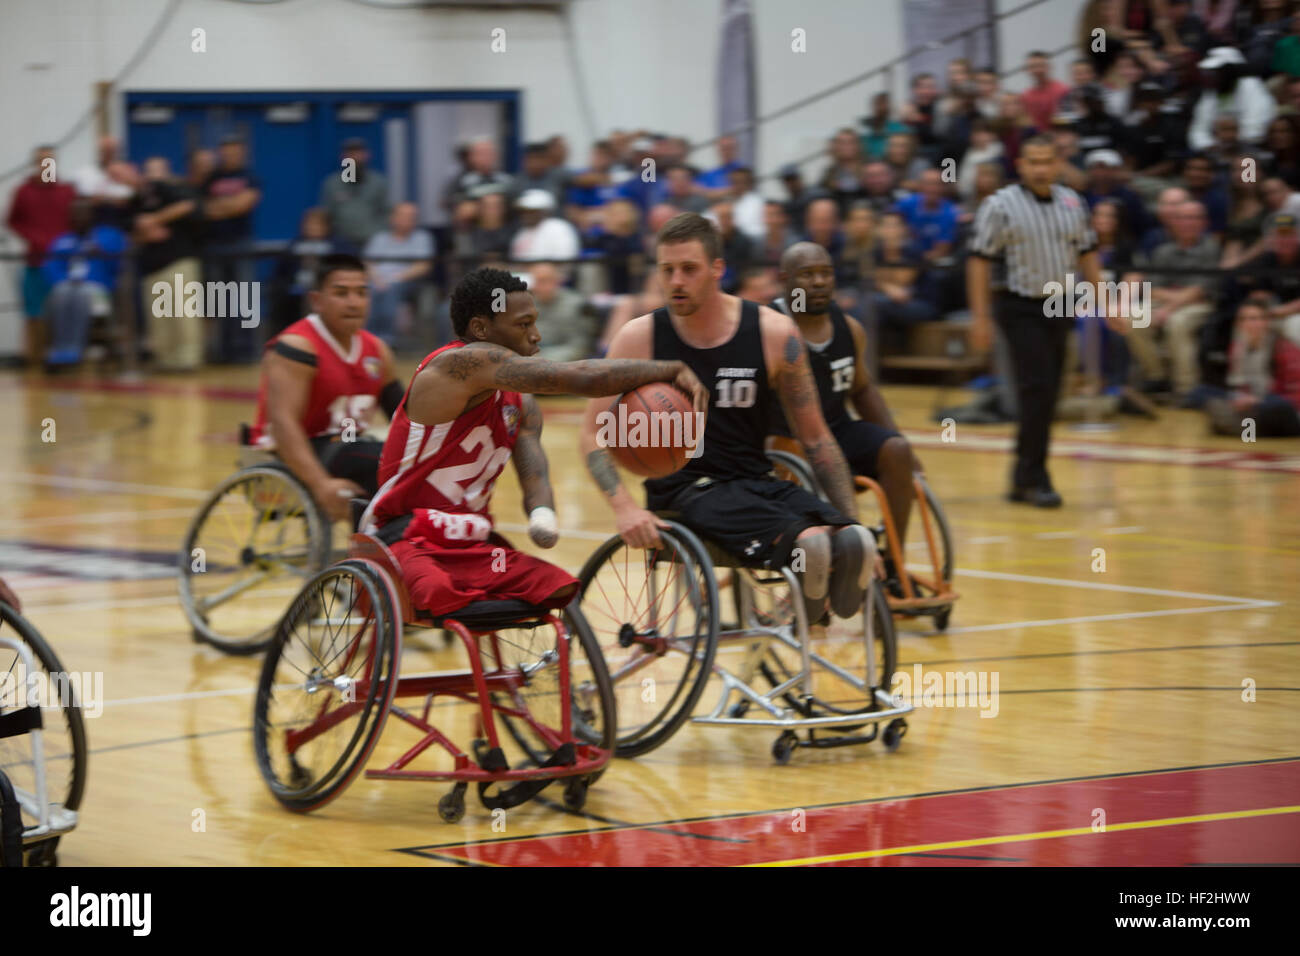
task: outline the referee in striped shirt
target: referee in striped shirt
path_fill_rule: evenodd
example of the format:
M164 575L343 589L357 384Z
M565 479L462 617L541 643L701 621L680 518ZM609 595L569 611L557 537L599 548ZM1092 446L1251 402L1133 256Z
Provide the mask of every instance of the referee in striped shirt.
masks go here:
M976 216L967 267L968 302L972 311L971 344L977 352L987 352L993 341L993 312L1009 347L1017 391L1020 418L1016 446L1016 461L1008 500L1051 509L1063 503L1052 485L1046 466L1052 419L1062 379L1067 338L1072 324L1072 307L1054 310L1059 317L1047 316L1048 283L1066 284L1067 274L1074 273L1076 287L1086 280L1100 291L1100 264L1086 204L1076 192L1056 183L1062 163L1053 140L1039 136L1026 142L1017 161L1020 182L1004 187L984 200ZM995 283L998 289L995 302L991 294Z

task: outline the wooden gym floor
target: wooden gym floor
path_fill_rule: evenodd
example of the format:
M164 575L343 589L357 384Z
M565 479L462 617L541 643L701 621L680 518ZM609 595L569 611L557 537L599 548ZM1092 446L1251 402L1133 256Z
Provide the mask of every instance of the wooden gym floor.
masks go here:
M901 670L997 674L996 710L919 706L898 752L872 746L797 752L787 767L770 757L774 731L685 727L664 747L639 759L615 761L578 815L564 811L554 788L497 824L472 796L463 822L442 824L434 807L446 785L357 779L339 800L307 817L281 810L258 775L251 748L252 693L260 660L229 657L191 641L169 572L184 529L206 492L233 469L235 425L252 417L257 371L237 368L125 387L105 380L0 376L9 425L0 436L0 572L21 595L27 615L55 647L68 671L103 672L103 714L86 721L92 757L80 825L59 847L62 863L89 865L297 865L821 863L919 865L1300 863L1300 442L1211 438L1196 413L1171 411L1154 423L1126 419L1111 433L1055 429L1052 473L1067 506L1048 513L1003 503L1009 426L963 427L946 443L929 416L936 390L903 386L885 390L954 526L960 597L947 634L930 633L928 620L898 622ZM613 527L575 454L577 402L547 399L545 437L564 537L549 557L573 572ZM495 495L497 521L525 545L517 484L509 468ZM403 668L425 655L455 667L455 658L412 633ZM55 420L55 442L41 440L45 419Z

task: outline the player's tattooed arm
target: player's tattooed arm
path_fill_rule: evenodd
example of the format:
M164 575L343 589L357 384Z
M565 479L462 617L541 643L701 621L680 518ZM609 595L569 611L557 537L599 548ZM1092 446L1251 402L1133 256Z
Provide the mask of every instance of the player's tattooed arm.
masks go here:
M531 514L534 509L542 506L554 509L554 495L549 479L548 462L541 444L543 421L541 411L535 399L530 395L524 395L522 420L512 457L523 494L524 514Z
M793 329L788 335L782 349L780 372L777 385L779 398L787 421L803 447L817 479L834 506L846 516L856 521L858 514L851 476L840 447L826 424L822 414L819 395L809 367L803 343Z
M602 492L608 497L613 497L622 486L613 458L606 448L598 448L589 452L586 458L588 470Z
M574 394L592 397L617 395L656 381L672 383L691 396L698 410L703 410L707 394L692 372L682 362L647 359L619 359L585 360L561 363L538 358L513 355L506 357L493 371L493 385L517 391L539 394Z

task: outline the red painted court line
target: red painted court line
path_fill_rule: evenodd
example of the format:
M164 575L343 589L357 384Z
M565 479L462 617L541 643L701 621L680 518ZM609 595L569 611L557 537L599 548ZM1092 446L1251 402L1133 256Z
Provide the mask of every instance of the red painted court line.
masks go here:
M716 866L789 862L870 865L1011 865L1008 861L1053 865L1137 865L1248 862L1300 862L1300 813L1281 813L1224 820L1176 822L1189 816L1259 812L1300 803L1300 759L1284 762L1103 778L817 808L805 811L802 833L795 829L796 816L790 810L696 821L436 848L442 854L495 865ZM1097 809L1104 811L1107 833L1091 833ZM1059 831L1082 830L1088 833L1052 836ZM847 861L823 858L860 855ZM971 846L942 846L967 841Z

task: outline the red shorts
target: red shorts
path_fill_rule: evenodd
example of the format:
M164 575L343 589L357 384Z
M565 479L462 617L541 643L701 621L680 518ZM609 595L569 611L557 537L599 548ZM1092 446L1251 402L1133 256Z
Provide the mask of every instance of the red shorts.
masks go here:
M467 543L460 547L441 546L425 538L402 538L389 546L400 567L413 607L441 617L477 601L516 599L538 606L559 607L567 605L572 596L547 601L558 590L578 583L576 578L544 560L488 541Z

